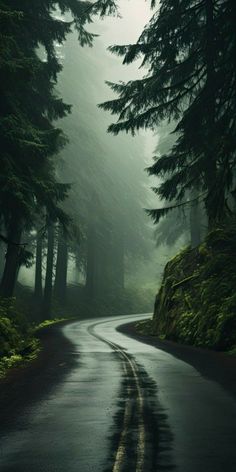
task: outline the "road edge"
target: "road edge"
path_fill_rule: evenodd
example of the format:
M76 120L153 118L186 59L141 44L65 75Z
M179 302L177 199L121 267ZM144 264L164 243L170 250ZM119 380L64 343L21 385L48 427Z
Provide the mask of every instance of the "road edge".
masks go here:
M186 345L182 345L171 341L161 340L155 336L151 335L142 335L135 330L135 326L136 322L130 322L118 326L117 331L142 343L147 344L155 348L166 352L194 367L202 376L221 385L230 395L236 397L236 357L220 352L208 350Z

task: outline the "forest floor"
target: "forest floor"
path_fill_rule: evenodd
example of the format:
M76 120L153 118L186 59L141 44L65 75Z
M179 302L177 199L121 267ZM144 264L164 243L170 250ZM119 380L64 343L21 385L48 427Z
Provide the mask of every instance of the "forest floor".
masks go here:
M5 329L0 340L3 342L4 350L4 355L0 355L0 380L6 376L10 372L18 371L18 369L24 368L29 364L33 363L38 357L43 347L41 340L43 337L43 333L55 324L69 322L65 318L59 319L46 320L38 325L32 326L29 325L25 331L17 333L17 327L9 323L12 321L5 318L4 320L0 319L6 323L3 326ZM12 328L14 329L12 337Z
M208 349L184 345L171 341L158 339L158 336L140 333L137 328L137 323L129 323L119 327L118 331L143 343L148 344L162 350L191 365L203 376L222 385L230 394L236 395L236 355L229 355L228 353L218 352ZM148 325L149 321L146 321L147 327L146 331L148 331Z

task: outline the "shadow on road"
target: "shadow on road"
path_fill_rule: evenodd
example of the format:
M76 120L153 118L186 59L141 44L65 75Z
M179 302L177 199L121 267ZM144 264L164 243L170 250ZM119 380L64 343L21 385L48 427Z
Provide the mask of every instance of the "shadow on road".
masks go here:
M136 472L137 468L137 454L138 432L140 421L144 421L145 435L145 446L144 463L142 469L150 472L163 471L172 471L176 468L172 461L171 453L172 449L173 435L168 424L168 418L165 411L160 404L158 400L158 391L156 383L150 378L142 366L135 364L138 368L138 375L143 401L143 418L140 418L140 414L138 404L138 395L136 383L133 376L128 374L124 370L120 394L116 409L117 413L114 416L113 425L110 440L110 457L104 472L111 472L115 463L117 450L118 450L124 425L124 414L127 401L131 410L131 417L125 441L125 455L122 467L122 472Z
M0 381L0 437L13 430L19 429L23 417L24 424L27 423L28 413L34 405L41 401L62 383L70 371L78 365L78 355L73 354L73 345L69 340L65 338L58 326L54 326L43 330L39 337L42 343L43 347L42 351L36 360L24 367L11 370L6 378Z

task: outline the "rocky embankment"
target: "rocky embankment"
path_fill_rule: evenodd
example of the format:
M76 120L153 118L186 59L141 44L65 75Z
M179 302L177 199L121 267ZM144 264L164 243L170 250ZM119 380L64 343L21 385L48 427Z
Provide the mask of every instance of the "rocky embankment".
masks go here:
M187 249L181 252L167 264L164 273L162 284L156 298L154 315L151 328L151 332L162 339L168 339L182 343L222 350L236 350L236 224L216 229L209 234L203 244L193 249ZM150 334L150 323L148 329Z

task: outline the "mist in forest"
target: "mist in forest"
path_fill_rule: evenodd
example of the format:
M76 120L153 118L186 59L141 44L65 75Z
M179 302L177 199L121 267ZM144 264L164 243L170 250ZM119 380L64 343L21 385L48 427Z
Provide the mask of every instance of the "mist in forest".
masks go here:
M106 132L111 120L111 115L99 109L98 104L114 96L104 81L115 81L119 77L126 81L135 78L139 73L139 63L128 67L122 65L122 61L107 50L109 45L135 42L151 15L148 5L141 0L119 2L121 18L107 18L90 26L90 30L98 34L92 48L86 47L82 48L78 43L76 32L69 35L64 45L57 45L57 53L63 66L57 85L57 91L66 103L72 104L72 112L58 123L69 140L59 157L57 167L58 178L61 182L71 184L69 195L63 206L72 221L72 226L68 251L67 283L70 288L66 298L72 297L74 301L86 297L85 306L96 303L104 308L104 300L108 303L108 312L111 302L114 306L114 300L131 298L135 300L134 309L131 302L127 309L134 310L152 310L155 295L158 288L165 264L178 248L186 244L186 237L181 233L171 239L169 245L160 237L145 209L157 207L157 198L151 190L152 182L145 169L152 163L152 154L165 137L165 127L156 132L142 132L135 136L124 134L114 137ZM35 263L29 268L21 267L19 281L28 286L34 286ZM46 249L43 253L43 279L45 279ZM56 270L56 250L54 256L54 278ZM124 310L122 302L116 310ZM173 233L169 227L167 232Z

